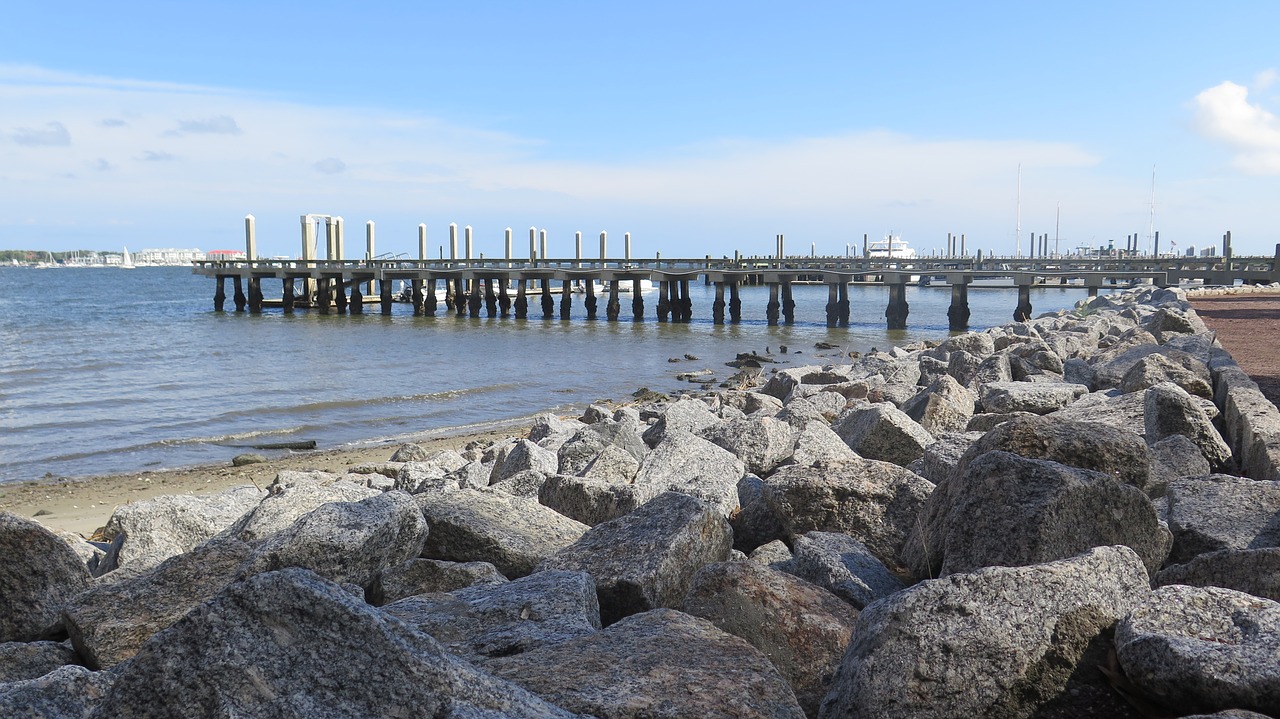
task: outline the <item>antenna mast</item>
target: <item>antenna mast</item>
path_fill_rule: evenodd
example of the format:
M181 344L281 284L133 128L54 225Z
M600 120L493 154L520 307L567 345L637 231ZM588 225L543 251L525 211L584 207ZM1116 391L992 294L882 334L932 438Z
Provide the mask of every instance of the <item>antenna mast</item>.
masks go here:
M1021 162L1018 165L1017 200L1017 210L1015 236L1015 256L1021 258L1020 243L1021 232L1020 221L1021 189Z

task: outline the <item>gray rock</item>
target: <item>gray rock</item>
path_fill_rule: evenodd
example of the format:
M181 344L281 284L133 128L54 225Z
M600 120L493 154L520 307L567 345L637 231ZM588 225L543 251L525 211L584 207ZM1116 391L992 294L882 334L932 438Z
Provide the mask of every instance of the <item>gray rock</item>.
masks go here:
M997 413L1028 412L1040 415L1048 414L1067 406L1080 397L1088 393L1088 386L1054 382L992 382L981 386L980 399L984 411Z
M918 468L908 467L915 473L936 484L952 475L971 446L985 435L979 432L964 432L962 433L947 433L938 435L935 442L926 447L924 454L918 462Z
M368 602L376 607L415 595L431 593L445 593L477 585L505 584L509 581L492 564L485 562L466 562L462 563L420 558L412 558L398 564L384 568L367 593Z
M381 494L379 490L369 489L362 479L358 482L345 480L326 472L309 472L281 471L267 490L267 495L252 509L245 513L229 527L220 533L221 536L251 543L263 540L293 524L299 518L326 503L356 501Z
M1152 577L1153 586L1163 586L1177 584L1202 587L1214 586L1234 590L1274 601L1280 601L1280 548L1272 547L1257 549L1227 549L1198 555L1186 563L1167 566Z
M734 390L730 390L721 393L722 402L727 406L735 407L747 415L770 416L777 414L784 407L780 398L758 392Z
M1174 434L1150 445L1150 467L1149 478L1145 488L1149 496L1155 497L1164 495L1168 482L1183 477L1207 476L1212 471L1209 463L1200 450L1188 437L1180 434Z
M1144 357L1131 367L1122 378L1118 388L1125 393L1140 391L1165 382L1172 382L1190 394L1212 399L1214 392L1208 366L1201 364L1197 372L1177 363L1162 354L1156 353Z
M794 538L792 561L782 569L825 589L847 602L856 609L862 609L868 604L901 590L905 586L860 542L847 534L824 532L810 532Z
M465 489L483 489L488 487L493 471L493 465L479 460L474 460L446 475L447 483L442 483L442 487L450 488L455 487Z
M401 491L392 491L356 502L336 502L323 505L304 516L287 529L275 534L258 545L248 565L249 572L264 572L290 567L306 568L331 581L369 587L382 569L420 555L428 535L428 525L413 497Z
M995 567L918 584L863 610L832 688L822 705L822 717L881 717L1032 716L1061 697L1090 698L1102 706L1097 716L1125 716L1124 703L1092 668L1105 662L1109 646L1102 634L1148 594L1147 576L1138 557L1126 547L1102 547L1070 559L1020 568Z
M584 427L584 423L574 418L562 418L550 413L543 413L536 417L531 425L528 439L537 444L554 452L558 450L558 445L554 445L555 438L560 438L561 442L571 436ZM547 440L552 440L554 447L547 447Z
M402 463L407 462L424 461L427 457L427 450L419 444L413 443L404 443L392 455L388 461Z
M448 594L424 594L410 597L385 605L381 610L436 639L452 653L475 664L481 664L492 658L511 656L592 633L601 628L594 580L585 572L545 571L499 585L483 585L460 589Z
M1068 383L1084 385L1091 388L1095 386L1095 372L1085 359L1078 357L1071 357L1063 361L1063 381Z
M975 369L970 380L966 386L976 390L984 385L992 383L1003 383L1012 382L1014 378L1009 354L1005 352L999 352L982 360Z
M848 410L831 427L851 449L863 458L890 462L903 466L922 456L925 447L933 441L933 437L906 414L889 404L883 403L867 407Z
M109 539L123 537L98 564L96 572L98 576L119 568L128 568L140 571L156 566L166 559L190 550L228 528L263 500L266 494L252 485L233 488L213 495L166 495L131 503L115 508L102 533Z
M353 465L348 470L348 474L371 475L377 475L394 481L398 477L399 473L405 462L396 462L387 461L383 462L370 462Z
M245 453L232 457L232 467L240 467L263 463L269 461L265 455L254 453Z
M809 422L801 429L795 433L794 441L795 445L791 457L783 463L812 467L817 465L857 459L858 455L824 422Z
M548 475L558 473L558 459L556 453L541 447L528 439L520 439L516 443L501 461L497 463L490 484L496 484L505 480L520 472L532 470Z
M75 651L65 643L49 641L13 642L0 643L0 685L13 682L39 678L65 665L77 664L80 660Z
M1179 434L1186 436L1196 444L1216 472L1233 466L1231 449L1214 427L1211 420L1185 390L1171 383L1163 383L1147 389L1144 397L1146 438L1149 443L1154 443L1172 435Z
M656 423L643 433L643 438L648 447L656 447L670 432L679 431L695 434L705 428L721 421L702 401L682 398L668 406L659 417Z
M423 557L463 562L488 561L509 579L529 575L540 561L577 540L588 527L532 500L494 491L462 490L454 493L438 495L417 495L418 504L431 528L423 552Z
M972 387L978 370L984 358L975 356L963 350L951 351L948 357L948 374L966 387Z
M25 642L54 637L61 631L60 614L65 603L90 585L90 575L85 565L68 545L47 529L35 522L7 512L0 512L0 595L0 642Z
M932 483L896 465L870 460L858 460L812 468L796 466L784 467L766 480L765 499L781 519L785 531L792 537L812 531L839 532L850 535L865 544L880 561L891 567L896 567L898 554L933 488Z
M611 481L560 475L552 475L540 488L538 502L566 517L589 526L593 526L628 513L643 503L645 493L632 484L624 484Z
M639 470L640 462L629 452L617 446L610 445L601 450L583 469L580 474L585 479L607 482L627 484L632 482Z
M450 479L449 475L468 463L461 454L453 450L442 450L429 453L423 452L420 458L404 462L397 473L394 488L414 494L429 491L449 491L458 487L457 479Z
M1231 708L1248 709L1270 714L1280 712L1280 673L1277 669L1276 649L1280 644L1280 604L1229 589L1174 585L1157 588L1147 600L1131 610L1117 626L1115 640L1117 657L1130 682L1181 711L1213 711Z
M974 413L976 397L972 392L948 375L944 374L935 380L924 390L902 405L902 410L935 437L946 432L964 431Z
M541 489L547 479L547 475L537 470L522 470L490 486L495 490L501 491L514 496L537 499Z
M562 708L605 719L675 719L679 717L704 717L710 719L803 719L804 715L788 685L768 659L745 641L719 629L707 621L665 608L627 618L592 635L486 663L486 670L517 683Z
M150 569L112 583L99 582L70 601L64 610L67 629L75 649L89 668L109 669L134 656L151 637L169 627L193 609L215 596L240 575L241 569L253 554L250 546L235 540L214 540L190 552L173 557Z
M828 424L843 411L848 401L846 396L836 391L821 391L807 397L792 397L781 412L777 413L776 418L785 422L795 430L815 421ZM830 385L834 389L842 389L848 385Z
M909 549L902 553L916 579L970 571L986 566L1023 566L1067 558L1096 546L1121 545L1133 548L1153 574L1168 556L1171 540L1166 529L1160 525L1154 507L1143 492L1108 475L1044 460L1030 459L1000 450L979 455L957 476L935 492L945 504L939 513L930 511L912 533Z
M644 497L652 497L664 491L682 492L713 503L726 517L738 508L737 483L746 472L743 462L731 453L705 440L684 431L672 429L664 432L662 441L645 457L637 473L634 484Z
M784 542L780 540L775 540L759 547L752 551L748 557L749 561L783 570L782 565L790 562L793 558L793 554Z
M1015 419L1039 416L1028 412L1014 412L1010 413L983 413L975 414L966 425L965 432L986 432L1005 422Z
M790 426L787 422L771 417L751 418L725 422L707 427L700 431L699 436L736 456L745 466L746 471L761 475L769 473L792 454L794 443Z
M580 430L561 446L558 452L558 473L569 475L580 475L602 452L611 447L615 450L624 450L638 464L648 449L637 433L638 423L602 421Z
M732 541L732 531L726 518L715 508L692 496L666 491L628 514L593 527L576 541L542 562L538 570L560 569L587 572L595 579L602 620L607 626L626 616L659 607L680 607L693 575L704 565L727 560Z
M572 716L509 683L495 678L450 655L435 641L306 570L289 569L255 576L231 586L212 601L191 612L114 672L116 680L93 716L100 718L263 716L330 718L387 716L478 717L567 717Z
M113 683L112 674L105 672L94 672L79 666L64 666L37 678L0 685L0 716L28 719L78 719L89 716L94 707L100 702Z
M1140 329L1129 340L1123 340L1114 346L1089 358L1089 362L1094 370L1094 382L1092 386L1095 390L1101 390L1119 387L1125 375L1141 360L1153 354L1162 354L1178 363L1189 357L1183 353L1160 346L1154 342L1154 337Z
M990 334L982 332L968 332L950 337L941 344L938 349L951 354L962 351L981 359L991 355L996 351L993 338Z
M1172 480L1165 491L1169 501L1169 526L1174 538L1170 561L1174 563L1185 563L1198 555L1225 549L1254 549L1280 546L1280 525L1275 521L1280 512L1280 481L1263 481L1218 474L1201 477L1186 477Z
M816 717L819 704L829 688L829 682L849 642L858 612L829 593L800 579L753 562L727 562L708 565L696 575L684 603L684 612L705 619L720 629L743 639L769 658L793 690L800 705L807 715Z
M747 553L761 545L782 538L785 534L781 519L765 499L764 492L764 481L752 474L747 474L738 482L738 493L741 510L729 517L733 531L734 549Z
M1150 477L1150 453L1145 443L1136 435L1091 422L1063 420L1056 414L1050 417L1021 417L1003 423L976 441L959 461L956 471L961 473L971 460L988 451L997 450L1011 452L1028 458L1049 460L1070 466L1107 474L1124 483L1143 488Z

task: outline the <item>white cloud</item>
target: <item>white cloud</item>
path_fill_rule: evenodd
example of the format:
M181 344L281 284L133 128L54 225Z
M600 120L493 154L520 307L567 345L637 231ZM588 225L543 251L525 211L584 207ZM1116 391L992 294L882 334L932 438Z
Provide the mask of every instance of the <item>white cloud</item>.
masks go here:
M1195 123L1197 130L1207 137L1223 142L1235 150L1234 165L1242 171L1253 174L1280 174L1280 118L1260 105L1249 103L1248 88L1227 81L1199 93L1195 98Z
M330 157L317 162L313 166L316 171L325 174L337 174L343 172L347 166L343 161L337 158Z
M1253 88L1258 91L1266 90L1276 83L1277 80L1280 80L1280 73L1274 68L1269 68L1258 73L1255 77Z
M41 129L29 128L18 128L12 134L13 141L20 145L32 147L37 146L69 146L71 142L71 136L64 124L55 121L47 123Z
M177 133L182 134L200 133L217 134L238 134L242 132L234 119L226 115L221 115L198 120L179 120Z

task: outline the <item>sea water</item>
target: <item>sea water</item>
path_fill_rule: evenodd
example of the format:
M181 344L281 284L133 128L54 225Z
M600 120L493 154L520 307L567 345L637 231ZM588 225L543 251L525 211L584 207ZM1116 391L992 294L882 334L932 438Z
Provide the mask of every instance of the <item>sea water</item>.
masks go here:
M621 295L624 322L604 321L604 297L599 298L601 320L586 321L582 295L574 295L573 320L542 320L538 296L530 296L530 319L456 317L441 305L436 317L413 317L410 305L396 304L390 317L381 315L375 300L362 316L267 310L261 315L212 311L215 281L179 267L37 269L0 266L0 482L132 472L226 461L255 443L315 440L321 448L376 442L390 443L524 419L545 411L570 413L598 400L626 400L639 386L662 392L698 387L675 379L677 373L710 369L720 381L736 371L724 365L738 352L771 350L779 361L800 364L833 362L838 354L947 336L948 286L908 287L908 330L886 330L884 286L850 286L851 326L825 327L826 286L795 286L796 323L772 328L766 322L767 287L742 287L743 322L718 327L710 320L715 288L691 282L694 321L680 324L656 322L656 293L645 293L646 320L631 322L630 295ZM970 289L971 329L1011 322L1017 294L1012 289ZM1086 295L1082 287L1033 288L1034 313L1069 307ZM279 297L279 282L263 281L266 295ZM818 341L838 346L836 350L816 350Z

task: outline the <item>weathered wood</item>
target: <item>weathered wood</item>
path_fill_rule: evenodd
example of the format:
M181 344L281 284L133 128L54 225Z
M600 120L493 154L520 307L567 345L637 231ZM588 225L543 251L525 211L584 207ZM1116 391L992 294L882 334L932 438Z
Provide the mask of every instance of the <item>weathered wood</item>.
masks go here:
M455 314L459 317L464 316L467 310L468 299L468 295L463 278L457 278L454 283L454 289L453 293Z
M792 286L790 281L784 280L781 284L782 303L781 307L785 324L794 324L795 319L795 304L792 292Z
M666 322L671 311L671 302L670 298L671 286L671 282L667 280L661 280L659 283L659 295L656 309L658 322Z
M838 286L838 324L842 327L848 327L850 322L850 304L847 281L842 280Z
M219 312L224 311L226 297L225 288L226 275L218 275L216 278L216 285L214 299L214 310Z
M361 288L362 282L354 281L351 286L350 312L354 315L363 314L364 297Z
M826 315L826 326L831 327L836 327L838 320L838 291L836 283L828 283L828 299L825 307Z
M508 294L507 280L499 280L498 288L499 288L498 302L501 316L506 318L509 314L511 309L511 299Z
M330 278L320 278L317 283L317 303L320 314L330 314L332 303L332 294L330 286L331 282Z
M258 314L262 312L263 304L263 296L261 290L261 277L251 276L249 279L248 306L251 313Z
M435 316L438 308L438 302L436 294L436 278L430 278L425 281L425 295L423 301L423 311L425 315L431 316Z
M344 284L341 278L336 278L333 284L335 292L335 297L337 312L340 314L346 313L348 306L347 297Z
M389 279L379 279L379 294L380 310L382 315L387 316L392 315L392 285L393 281Z
M692 301L690 293L688 280L680 280L679 284L681 296L680 299L680 321L686 323L691 321L692 315Z
M725 283L721 282L715 282L715 298L712 305L713 313L713 324L722 326L725 322Z
M291 313L294 311L295 299L295 286L294 279L286 277L282 279L282 305L284 313Z
M235 307L237 312L245 312L247 301L243 286L243 278L239 275L233 276L234 298Z
M729 296L730 298L728 303L730 322L736 324L741 322L741 300L739 294L739 286L737 282L729 282Z
M486 316L491 318L497 316L497 297L492 284L496 281L492 278L484 280L484 299L486 311Z
M641 279L633 279L632 303L633 321L640 322L644 320L644 303L641 291Z
M518 281L516 300L514 304L515 318L520 319L526 319L528 310L528 300L526 292L526 284L524 280Z
M768 283L769 289L769 301L766 307L766 313L767 323L770 327L778 325L780 303L779 302L779 287L778 283Z
M479 279L472 279L471 284L467 305L469 317L479 317L482 299Z
M413 316L422 316L424 311L423 304L424 300L423 291L423 280L415 278L411 280L411 297L413 308Z
M571 308L572 292L571 281L566 279L562 281L560 306L559 311L559 316L561 320L569 320L571 317Z
M541 279L541 308L544 319L551 319L553 315L554 303L550 289L550 279Z
M617 321L620 315L619 286L620 280L614 279L609 282L609 298L606 307L606 316L608 321Z
M594 280L588 277L585 281L585 295L584 304L586 311L586 316L588 320L593 320L597 319L597 299L595 293Z

